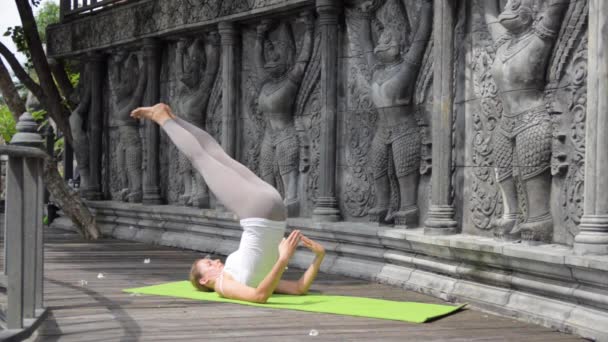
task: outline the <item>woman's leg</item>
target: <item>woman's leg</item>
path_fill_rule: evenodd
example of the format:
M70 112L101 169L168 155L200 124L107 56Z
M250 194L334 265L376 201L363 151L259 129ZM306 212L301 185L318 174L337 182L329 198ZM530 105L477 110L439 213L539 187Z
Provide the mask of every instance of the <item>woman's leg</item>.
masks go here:
M254 182L261 182L266 183L249 169L228 155L216 140L208 133L204 130L179 117L175 117L174 120L182 127L190 132L197 140L200 145L214 158L218 161L234 170L248 180Z
M265 182L261 183L248 179L234 169L217 160L206 148L207 144L201 145L195 136L173 119L165 120L161 127L182 153L191 161L193 166L200 172L208 185L220 202L242 219L252 217L258 217L281 221L286 219L286 211L281 198L277 191ZM210 143L210 148L215 155L219 153ZM217 147L225 154L216 142ZM236 163L246 169L243 165Z

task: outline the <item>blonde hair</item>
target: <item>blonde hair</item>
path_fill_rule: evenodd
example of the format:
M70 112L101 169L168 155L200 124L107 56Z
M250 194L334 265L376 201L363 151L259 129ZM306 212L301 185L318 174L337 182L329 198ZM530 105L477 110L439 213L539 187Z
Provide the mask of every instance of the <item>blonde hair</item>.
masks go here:
M190 273L189 275L189 279L191 283L197 290L205 292L211 292L214 290L200 283L200 280L203 276L196 264L200 261L204 259L200 258L194 261L191 267Z

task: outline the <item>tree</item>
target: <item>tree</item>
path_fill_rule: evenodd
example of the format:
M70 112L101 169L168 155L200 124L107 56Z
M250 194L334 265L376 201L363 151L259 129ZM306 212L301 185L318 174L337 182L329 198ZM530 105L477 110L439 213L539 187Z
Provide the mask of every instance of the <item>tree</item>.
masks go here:
M49 63L43 47L39 29L30 4L27 0L15 0L23 27L11 27L8 32L16 42L18 47L24 50L39 82L36 82L20 64L14 55L5 45L0 42L0 53L7 61L16 76L39 101L42 107L54 122L69 144L73 143L69 122L69 118L74 104L68 100L74 89L70 81L62 61L55 61ZM62 207L64 212L75 223L81 234L86 238L96 239L99 235L94 218L88 209L82 202L77 193L69 189L58 172L55 158L50 157L45 159L44 174L44 181L48 190ZM53 7L45 4L42 9L47 9L43 16L45 23L52 22ZM24 101L6 88L0 88L4 97L16 101ZM38 0L31 0L34 6L38 6L41 2Z

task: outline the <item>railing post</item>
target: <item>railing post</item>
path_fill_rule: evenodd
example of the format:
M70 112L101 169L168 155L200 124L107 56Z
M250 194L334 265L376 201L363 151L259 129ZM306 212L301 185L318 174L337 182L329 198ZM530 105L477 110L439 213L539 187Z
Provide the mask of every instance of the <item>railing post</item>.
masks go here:
M23 244L23 219L22 215L23 209L23 158L15 157L10 157L8 162L7 175L7 193L11 199L6 202L5 225L5 237L4 241L5 253L5 272L7 276L7 327L10 329L21 329L23 325Z
M44 308L43 304L44 292L44 232L44 227L42 219L43 215L43 210L42 201L46 189L44 184L42 175L44 167L44 161L40 159L37 162L37 198L36 204L37 212L36 217L38 218L36 226L35 247L36 252L35 261L36 268L35 277L35 309L40 310Z
M59 14L60 18L60 22L63 22L69 10L70 4L70 0L61 0L60 5Z
M39 156L13 155L9 157L7 176L7 206L5 232L5 271L7 275L7 329L21 329L24 325L23 318L36 318L36 308L42 308L42 288L43 258L42 253L43 247L42 214L43 210L42 160ZM37 132L37 125L32 116L27 112L21 116L17 125L18 133L14 135L10 145L18 145L43 148L43 139Z

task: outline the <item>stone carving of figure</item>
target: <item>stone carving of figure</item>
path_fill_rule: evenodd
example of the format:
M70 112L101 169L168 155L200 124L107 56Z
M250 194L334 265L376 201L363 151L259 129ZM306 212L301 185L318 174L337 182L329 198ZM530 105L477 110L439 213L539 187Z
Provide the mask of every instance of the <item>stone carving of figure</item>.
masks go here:
M547 111L544 99L545 75L554 42L559 32L563 16L570 0L551 0L546 5L543 13L537 13L540 7L539 0L509 0L502 12L498 16L498 2L485 0L485 18L496 48L496 55L491 71L502 99L503 113L493 136L495 167L496 176L504 203L504 214L495 224L495 236L509 239L521 237L524 241L551 241L553 223L550 211L550 201L551 177L549 172L551 155L552 135L551 120ZM521 181L527 205L527 217L522 219L519 210L520 201L514 178L515 172Z
M78 86L75 92L79 97L77 106L70 116L69 120L74 144L73 149L78 165L78 169L80 177L80 190L82 194L89 186L89 147L88 124L88 119L91 102L91 88L89 74L91 72L89 63L86 63L80 77Z
M123 186L127 186L121 192L122 201L141 202L143 197L142 188L142 145L139 133L139 121L130 117L130 112L141 104L147 80L146 70L142 67L143 63L138 61L138 56L134 54L128 54L119 51L115 56L111 75L116 97L116 103L117 111L115 115L115 119L119 127L119 153L118 157L119 171L127 175L126 180L123 176Z
M314 24L314 18L312 13L306 12L299 17L305 23L306 28L300 53L294 63L295 48L289 25L285 22L280 23L278 29L278 39L273 41L264 39L270 28L270 21L263 21L257 28L257 32L254 57L259 80L263 81L258 99L258 107L269 124L262 143L260 161L261 178L275 187L275 169L280 175L284 190L284 201L290 214L295 212L298 203L297 184L299 169L299 144L293 120L293 106L308 63L311 55Z
M188 47L187 40L180 40L177 45L176 65L179 82L177 89L177 100L175 104L179 113L185 116L186 120L202 128L204 127L206 110L219 65L220 50L219 45L219 34L215 31L207 33L205 43L200 39L193 39ZM206 207L209 203L209 196L205 189L204 179L194 169L186 157L180 154L179 159L179 168L184 184L184 192L180 197L180 203L191 206L200 207Z
M370 13L368 9L371 5L370 1L362 3L363 18L364 22L361 28L361 46L366 55L368 66L372 69L371 88L371 99L378 112L378 125L373 139L370 153L376 191L376 206L369 211L370 221L383 222L390 222L394 219L396 224L401 225L417 224L418 220L417 191L419 176L421 135L414 112L412 100L417 76L432 29L432 0L424 0L420 12L420 20L414 37L410 45L404 49L400 33L389 27L383 30L374 48L372 39ZM388 176L389 158L392 158L395 173L398 180L400 197L399 210L389 215L390 201L390 185Z

